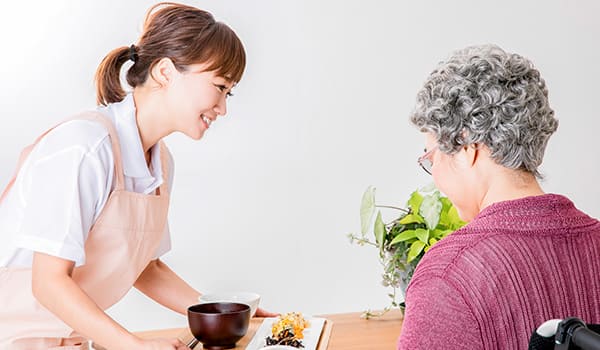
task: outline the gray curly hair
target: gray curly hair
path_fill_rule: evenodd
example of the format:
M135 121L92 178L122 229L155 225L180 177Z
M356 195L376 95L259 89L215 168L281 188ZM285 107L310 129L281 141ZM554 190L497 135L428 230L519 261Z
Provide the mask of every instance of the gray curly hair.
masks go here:
M523 170L541 178L537 169L542 162L545 149L549 138L557 129L558 121L549 105L546 85L539 72L530 61L520 55L507 53L498 46L490 45L468 47L456 52L446 61L441 63L431 74L418 94L416 106L409 120L423 132L431 132L436 136L440 151L449 154L454 154L463 146L473 144L485 144L490 150L492 159L497 163L511 169Z

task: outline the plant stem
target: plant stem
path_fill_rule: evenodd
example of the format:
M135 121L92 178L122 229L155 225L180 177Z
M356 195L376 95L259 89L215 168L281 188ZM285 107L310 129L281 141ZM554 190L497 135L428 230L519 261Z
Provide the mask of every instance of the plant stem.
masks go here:
M376 205L376 207L381 208L387 208L399 210L404 212L408 214L409 212L410 214L410 210L403 208L393 206L381 205Z
M371 245L375 247L380 247L377 244L372 242L368 240L363 240L360 242L365 243Z
M365 311L361 316L363 318L367 319L379 317L383 316L385 314L391 310L391 307L389 306L385 308L382 311L376 312L369 310Z
M368 244L377 247L379 247L378 244L372 242L363 236L364 237L360 237L356 235L352 234L350 236L352 239L353 240L357 242L357 244Z

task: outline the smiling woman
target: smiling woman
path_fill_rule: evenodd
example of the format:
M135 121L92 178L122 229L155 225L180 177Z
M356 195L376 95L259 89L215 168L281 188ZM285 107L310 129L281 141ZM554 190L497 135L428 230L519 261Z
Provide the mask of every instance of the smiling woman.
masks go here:
M105 310L121 299L132 286L166 307L185 315L189 306L197 303L200 293L186 283L158 258L171 249L167 217L173 175L173 161L162 139L173 132L181 132L194 139L199 140L217 117L227 114L226 99L234 85L241 79L245 66L245 53L241 41L227 25L215 21L211 13L189 6L162 2L149 10L141 37L136 44L115 49L104 58L96 73L98 109L80 114L47 131L23 152L17 173L0 198L0 231L5 249L0 257L0 279L3 287L0 291L0 348L21 349L83 349L86 340L91 339L107 348L150 349L182 349L186 347L177 339L142 340L130 333L105 314ZM133 61L125 76L133 91L126 94L119 79L123 66L126 61ZM266 315L259 308L258 315Z
M157 4L149 11L142 34L137 44L112 50L103 60L96 73L97 89L97 102L104 105L122 101L125 95L120 80L121 66L130 59L134 64L127 70L126 79L129 85L134 88L134 95L138 109L138 119L155 119L151 124L162 130L140 130L145 151L159 139L165 136L165 132L181 131L193 139L200 139L211 123L217 116L226 114L226 105L225 100L234 84L241 79L245 66L245 54L243 46L233 31L223 23L217 22L207 11L203 17L196 14L197 9L186 6L168 6ZM160 97L160 104L155 102L158 93ZM163 112L155 113L157 107Z

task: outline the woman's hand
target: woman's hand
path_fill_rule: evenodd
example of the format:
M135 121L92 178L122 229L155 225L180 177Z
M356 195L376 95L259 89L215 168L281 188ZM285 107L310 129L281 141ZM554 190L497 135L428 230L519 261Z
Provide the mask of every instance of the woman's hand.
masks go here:
M278 313L273 313L260 308L257 308L257 310L255 316L256 317L275 317L281 315Z

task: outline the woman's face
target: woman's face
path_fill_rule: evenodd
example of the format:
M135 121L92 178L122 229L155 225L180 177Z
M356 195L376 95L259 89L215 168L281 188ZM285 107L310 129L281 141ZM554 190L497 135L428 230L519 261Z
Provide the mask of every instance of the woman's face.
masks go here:
M186 72L180 72L176 71L173 75L173 80L169 85L167 93L170 107L169 109L173 115L175 124L173 128L183 133L196 140L201 138L218 116L223 116L227 113L226 100L235 84L221 76L216 76L215 71L205 71L206 65L202 64L189 65Z
M435 135L427 132L426 141L426 150L435 149L428 157L432 163L431 172L436 187L449 198L457 209L462 219L468 221L475 217L479 211L476 193L477 186L473 181L473 171L466 158L466 151L462 148L457 154L449 155L438 149Z

